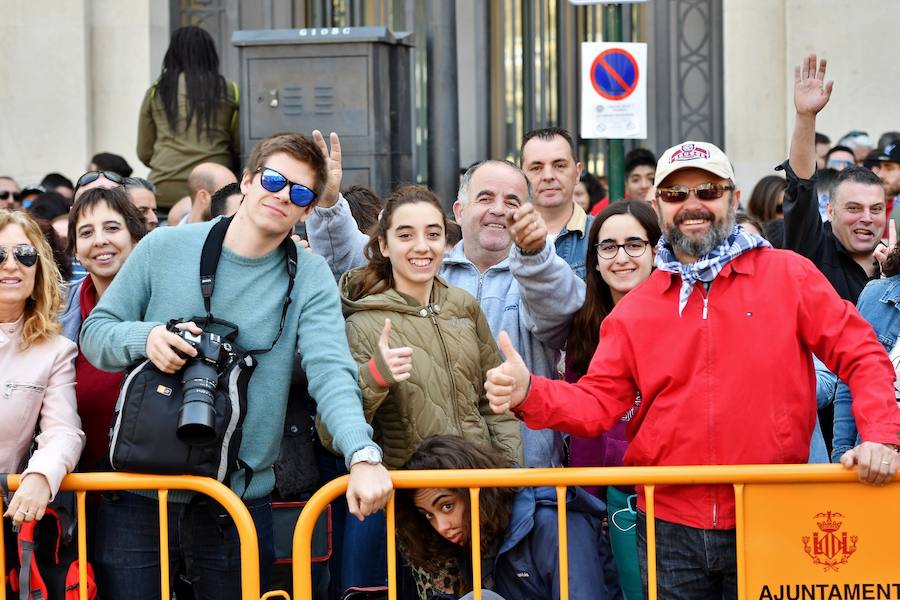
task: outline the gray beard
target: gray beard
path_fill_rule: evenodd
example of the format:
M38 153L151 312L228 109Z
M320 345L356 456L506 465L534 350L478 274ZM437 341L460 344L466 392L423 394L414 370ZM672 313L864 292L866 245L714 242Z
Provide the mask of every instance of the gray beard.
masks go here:
M665 237L675 252L699 259L706 255L724 241L730 235L735 223L736 209L730 207L724 221L713 223L706 234L700 238L694 239L683 235L676 224L669 225L665 231Z

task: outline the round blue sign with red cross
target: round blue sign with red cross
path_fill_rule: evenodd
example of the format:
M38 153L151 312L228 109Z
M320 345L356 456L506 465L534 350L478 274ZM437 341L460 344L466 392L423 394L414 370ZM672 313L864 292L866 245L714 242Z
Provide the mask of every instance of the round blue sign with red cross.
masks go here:
M598 94L604 98L616 101L626 99L636 89L640 74L637 61L629 52L621 48L612 48L602 52L594 59L590 73L592 85Z

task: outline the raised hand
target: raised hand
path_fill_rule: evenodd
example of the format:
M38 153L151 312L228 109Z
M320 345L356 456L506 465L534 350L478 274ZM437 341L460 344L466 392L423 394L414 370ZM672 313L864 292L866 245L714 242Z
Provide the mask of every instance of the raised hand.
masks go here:
M341 147L338 135L332 131L330 135L330 141L331 147L330 152L322 133L318 129L312 132L313 140L322 152L326 159L326 163L328 178L326 182L322 193L317 202L318 205L327 208L334 206L337 202L340 190L342 178L342 158Z
M883 271L886 258L895 247L897 243L897 232L894 218L890 219L888 229L888 243L886 247L881 241L874 251L874 257L877 261L881 270Z
M498 337L498 344L506 359L500 366L491 369L487 372L485 386L486 394L493 412L500 414L515 409L525 398L528 391L531 375L522 358L513 346L506 331L502 331Z
M528 202L514 210L509 211L506 216L508 229L514 242L521 250L533 253L541 251L546 244L547 230L545 222L532 203Z
M824 58L817 62L816 54L809 54L801 65L795 68L794 83L794 100L797 113L814 115L821 111L829 101L833 86L833 81L824 82L827 62Z
M381 335L378 343L378 347L384 363L390 371L389 375L393 382L400 382L410 378L412 369L413 350L409 347L391 348L389 340L392 326L391 320L387 318ZM382 374L387 376L387 373Z

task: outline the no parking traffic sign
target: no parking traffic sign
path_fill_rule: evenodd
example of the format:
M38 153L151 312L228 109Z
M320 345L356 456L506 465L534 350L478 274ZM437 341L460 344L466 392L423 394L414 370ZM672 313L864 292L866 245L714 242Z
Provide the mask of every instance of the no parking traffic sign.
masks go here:
M608 100L623 100L630 96L637 86L640 76L640 71L636 60L630 53L621 48L611 48L600 53L594 60L590 72L591 82L596 92Z
M597 43L587 42L582 44L582 109L581 138L646 138L646 44L630 43Z

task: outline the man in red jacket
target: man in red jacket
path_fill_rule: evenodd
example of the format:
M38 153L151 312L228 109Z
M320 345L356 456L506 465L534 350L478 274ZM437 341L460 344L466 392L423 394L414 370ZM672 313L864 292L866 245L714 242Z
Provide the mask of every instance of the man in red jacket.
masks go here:
M602 324L601 339L587 375L574 385L531 375L502 332L499 341L507 361L487 373L486 390L495 412L514 410L531 428L551 428L583 436L595 436L611 427L633 404L637 391L644 400L629 426L630 445L625 457L626 465L759 464L806 463L816 412L813 352L851 387L862 444L842 457L844 466L858 465L860 479L873 484L888 482L900 466L896 443L900 442L900 413L894 400L894 369L869 325L837 293L812 262L792 252L772 249L767 242L734 225L739 196L730 162L720 148L704 142L685 142L667 150L657 164L655 206L664 232L656 259L656 270L645 283L626 295ZM736 597L735 510L732 486L659 486L656 493L658 586L661 599ZM642 576L646 590L646 529L643 517L638 519L638 537Z

